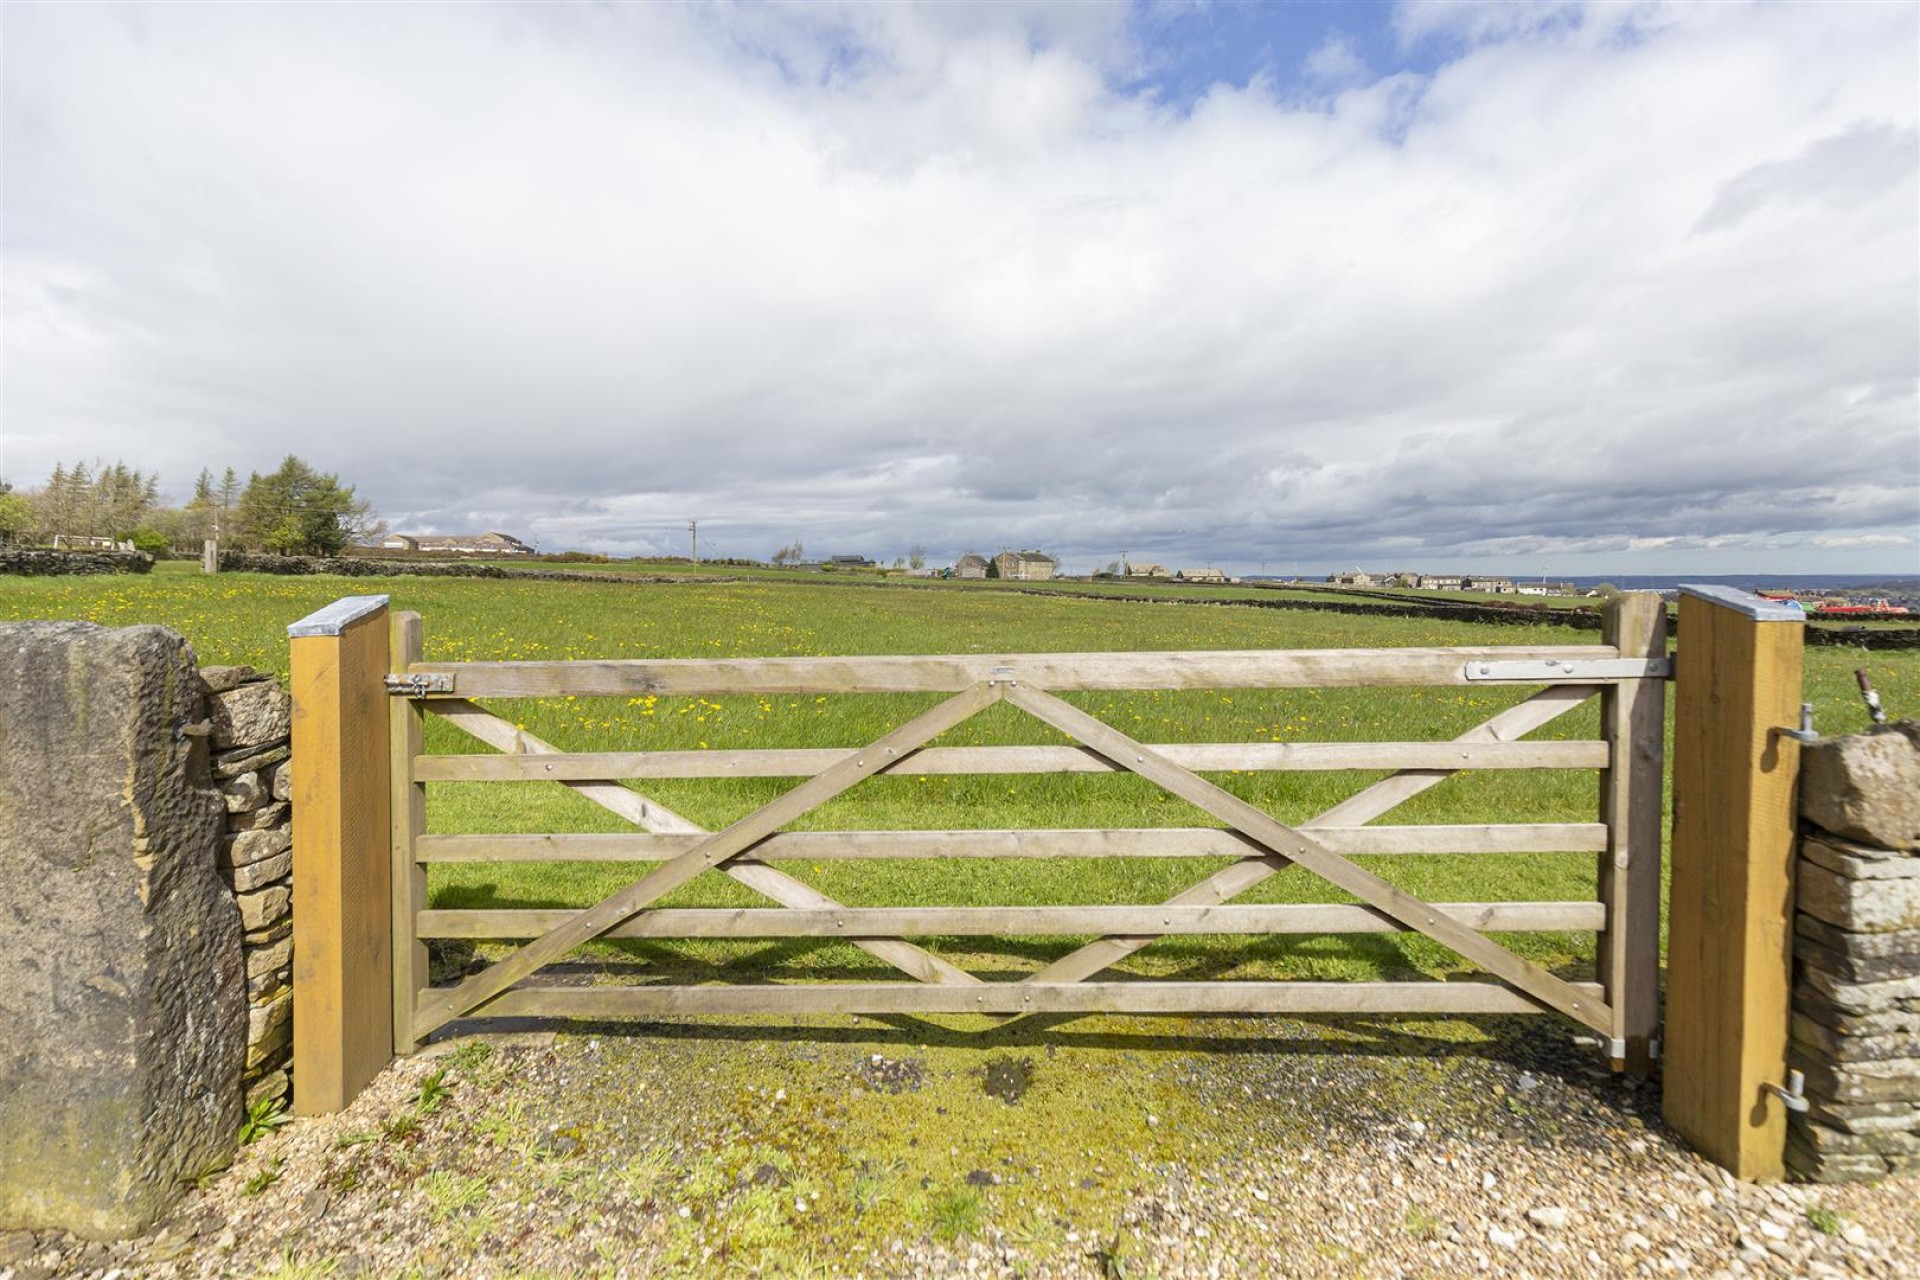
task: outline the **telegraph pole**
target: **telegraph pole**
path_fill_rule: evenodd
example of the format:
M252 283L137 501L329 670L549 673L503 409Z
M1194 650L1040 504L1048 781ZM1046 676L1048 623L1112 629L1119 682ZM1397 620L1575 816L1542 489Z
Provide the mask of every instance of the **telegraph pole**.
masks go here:
M692 539L692 562L696 565L699 561L697 531L697 520L690 520L688 526Z

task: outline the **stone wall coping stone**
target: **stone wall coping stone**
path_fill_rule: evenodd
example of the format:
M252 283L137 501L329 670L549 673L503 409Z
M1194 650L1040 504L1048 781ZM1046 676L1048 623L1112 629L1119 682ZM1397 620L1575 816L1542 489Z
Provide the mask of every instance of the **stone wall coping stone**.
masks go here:
M1889 850L1859 843L1826 833L1810 833L1803 839L1800 852L1802 856L1838 874L1855 879L1891 879L1920 878L1920 856L1913 852Z
M391 598L385 594L345 597L289 625L287 629L289 637L330 636L340 635L346 626L386 606Z

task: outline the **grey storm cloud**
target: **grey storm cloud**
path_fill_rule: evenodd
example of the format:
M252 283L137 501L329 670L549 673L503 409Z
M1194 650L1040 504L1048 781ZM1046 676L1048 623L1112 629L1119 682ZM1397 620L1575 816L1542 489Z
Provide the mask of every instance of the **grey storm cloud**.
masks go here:
M202 466L265 470L291 451L339 473L401 528L504 527L554 548L678 550L691 517L718 552L760 556L796 536L820 552L1044 546L1084 568L1126 551L1230 565L1554 563L1558 565L1911 569L1920 563L1920 61L1912 6L1502 5L1409 5L1396 23L1408 48L1446 50L1430 71L1370 69L1337 32L1284 83L1220 84L1188 106L1163 102L1150 87L1153 54L1124 6L13 6L5 10L5 368L0 474L32 485L60 459L124 456L182 490Z

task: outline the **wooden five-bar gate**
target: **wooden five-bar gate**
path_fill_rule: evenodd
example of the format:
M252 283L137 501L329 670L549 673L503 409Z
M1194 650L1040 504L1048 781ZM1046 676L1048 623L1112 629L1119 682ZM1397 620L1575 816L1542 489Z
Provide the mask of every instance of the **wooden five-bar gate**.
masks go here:
M1618 1066L1645 1068L1657 1029L1666 613L1657 596L1632 593L1610 604L1600 645L1315 651L1280 650L937 656L449 663L423 661L420 617L386 613L384 596L347 599L294 627L296 836L341 849L338 865L296 883L296 1022L361 1029L302 1059L308 1110L353 1093L392 1052L407 1052L456 1019L834 1013L1559 1013L1594 1031ZM1061 697L1072 691L1522 685L1533 693L1447 742L1144 743ZM938 693L944 700L869 742L807 749L570 753L486 709L489 698ZM793 831L786 828L851 787L884 773L1132 772L1206 813L1219 826L1088 830ZM1121 906L845 906L779 868L788 859L1226 857L1233 861L1164 902ZM1168 934L1328 934L1393 931L1422 933L1489 973L1492 982L1382 982L1102 980L1115 963ZM599 938L770 938L841 937L902 972L902 981L559 986L529 980L583 944ZM1354 862L1354 855L1560 851L1598 855L1597 900L1428 903ZM1598 778L1595 822L1473 825L1376 825L1400 805L1464 770L1593 769ZM532 860L644 862L646 873L592 907L575 910L449 910L429 906L425 870L434 863ZM631 823L632 834L434 834L426 831L425 789L439 782L555 781ZM1227 770L1391 770L1305 823L1287 824L1203 776ZM642 779L793 776L804 780L730 826L707 831L628 784ZM985 981L915 943L917 937L1094 936L1021 980ZM1489 935L1537 930L1596 932L1597 973L1571 981L1521 957ZM933 740L995 704L1010 705L1071 739L1055 745L933 746ZM425 941L433 938L528 939L453 986L429 986ZM1356 900L1350 904L1237 904L1234 899L1288 867L1323 878ZM708 872L728 876L778 905L752 909L662 908L661 899ZM1597 696L1601 734L1589 740L1529 740L1527 735ZM496 754L424 754L422 730L432 715L496 750Z

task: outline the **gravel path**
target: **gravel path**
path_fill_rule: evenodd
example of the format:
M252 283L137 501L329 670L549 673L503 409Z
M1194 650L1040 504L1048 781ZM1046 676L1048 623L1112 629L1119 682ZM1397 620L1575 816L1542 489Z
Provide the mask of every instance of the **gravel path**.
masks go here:
M1920 1183L1833 1187L1738 1185L1689 1153L1659 1124L1657 1085L1612 1078L1541 1020L1351 1027L1273 1021L1157 1023L1112 1019L963 1036L916 1023L726 1028L659 1026L601 1034L535 1035L451 1043L389 1069L345 1114L292 1122L248 1146L147 1239L110 1246L21 1233L0 1236L0 1280L83 1277L607 1275L1176 1277L1607 1276L1920 1276Z

